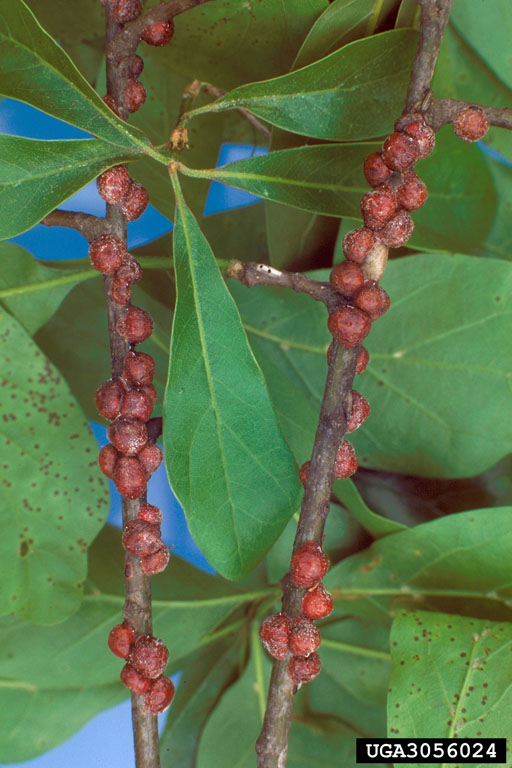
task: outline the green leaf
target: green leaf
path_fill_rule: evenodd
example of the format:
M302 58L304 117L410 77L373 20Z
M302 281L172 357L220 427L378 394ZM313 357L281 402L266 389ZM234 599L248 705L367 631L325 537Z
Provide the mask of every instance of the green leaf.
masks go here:
M309 691L309 704L313 709L336 715L359 736L384 736L386 732L385 705L390 671L389 642L389 629L367 621L346 617L334 624L325 624L322 628L322 643L319 650L322 662L322 671Z
M393 665L388 702L388 731L390 736L400 738L427 738L435 734L436 738L462 739L484 737L505 738L510 736L510 723L512 716L512 690L510 683L512 672L512 628L510 624L446 614L414 610L400 612L393 623L391 634ZM509 760L501 765L509 764L512 754L512 744L508 748ZM485 764L485 760L474 760L475 765ZM440 764L439 760L431 760L431 764ZM411 766L420 766L418 762L411 762ZM428 707L424 700L428 695Z
M280 269L304 270L318 266L318 256L332 252L338 228L338 222L329 218L268 202L265 204L269 256L267 263ZM337 48L373 33L380 22L394 4L394 0L335 0L324 12L313 26L303 44L292 66L294 70L311 63ZM307 143L307 139L274 128L272 132L271 151L280 150Z
M0 702L3 714L0 723L0 747L3 761L10 763L29 760L66 741L93 717L100 712L116 705L126 698L126 693L118 683L100 684L88 687L70 685L67 689L55 689L51 684L33 685L22 680L10 679L0 679ZM52 657L39 656L41 663L53 664ZM26 632L33 633L32 627L26 626ZM37 647L36 652L40 653L41 648Z
M94 393L99 385L111 376L110 352L107 344L108 334L105 299L101 276L97 272L96 277L74 287L54 315L37 333L35 339L42 350L65 377L88 418L98 421L99 417L94 405ZM166 304L152 298L144 289L147 282L153 284L152 274L145 274L141 282L133 289L133 303L149 311L155 322L155 333L139 348L154 356L156 364L155 384L157 388L160 404L165 386L168 363L168 344L173 298L172 283L168 280L160 278L161 292L168 295ZM77 345L77 338L82 342Z
M416 1L417 0L401 0L400 7L398 11L395 26L396 28L407 27L417 27L416 23L420 10Z
M144 108L135 113L131 119L137 127L146 134L155 145L169 139L178 119L182 93L190 82L190 78L178 72L169 73L169 66L162 56L144 55L144 67L143 79L146 85L147 97ZM228 121L224 119L216 120L216 116L207 116L207 124L190 125L189 138L189 149L186 153L190 163L202 168L216 164L225 129ZM171 220L174 212L174 197L169 181L169 174L166 165L145 162L144 158L130 169L133 177L147 188L151 202L162 214ZM187 181L184 188L197 217L202 215L210 184L206 182ZM241 116L236 115L235 122L242 122ZM200 96L198 103L204 102L205 98ZM154 51L161 55L162 47ZM144 54L150 46L145 46Z
M120 120L106 105L77 69L67 54L41 27L32 12L22 0L0 0L0 41L3 53L0 69L0 93L29 104L55 117L127 150L151 153L149 142L139 131Z
M303 271L314 266L320 254L324 255L332 252L339 226L339 221L331 217L323 216L276 203L268 201L265 204L269 258L264 261L279 269L288 269L294 271Z
M3 305L26 329L32 335L52 317L70 290L81 280L87 279L95 272L89 268L78 270L68 270L45 266L19 245L0 242L0 259L2 266L0 273L0 300Z
M463 3L456 3L451 14L451 22L470 45L494 72L507 86L512 88L512 55L510 49L510 40L512 36L512 20L510 14L510 8L507 0L467 0Z
M182 93L190 83L190 77L175 71L170 73L169 64L162 55L162 48L150 52L151 46L144 46L144 79L147 96L145 106L129 119L147 135L155 145L171 135L178 119ZM257 144L267 137L255 131L254 127L247 119L237 112L226 113L222 115L207 115L204 122L189 125L187 159L193 166L208 167L216 164L222 144L226 142ZM166 164L147 163L144 158L140 162L134 163L130 169L130 174L147 188L152 205L170 220L173 216L175 201L169 182L169 176ZM182 186L189 206L198 218L202 217L210 186L207 180L199 181L185 179ZM198 106L207 102L212 97L200 94L194 103ZM173 49L176 42L176 33L173 38Z
M96 140L42 141L0 134L0 239L13 237L29 229L62 203L108 168L132 158L134 154L127 150L121 151L102 141Z
M306 766L320 765L326 768L339 768L340 764L348 766L356 764L356 737L360 735L347 724L337 719L322 714L312 715L305 721L293 723L291 731L288 748L288 758L287 765L291 768L302 768Z
M210 111L244 108L248 109L259 117L285 130L311 137L335 140L359 140L381 135L390 129L390 115L400 113L416 44L417 34L411 30L394 30L352 43L317 62L280 77L239 87L204 109Z
M157 49L144 45L142 53L146 66L142 78L147 86L146 68L159 60L168 74L165 88L172 88L175 78L185 77L187 83L195 78L212 83L219 87L230 88L259 77L272 77L288 70L301 43L314 21L328 5L328 0L290 0L278 5L272 0L262 0L250 7L242 0L224 0L223 4L213 3L190 9L174 19L175 29L172 45ZM72 8L67 0L28 0L28 4L36 11L43 26L66 48L81 70L93 83L104 49L104 11L96 0L81 0L78 7ZM146 7L154 4L152 0Z
M172 487L186 513L192 535L212 565L226 578L237 579L250 571L277 537L297 506L300 487L292 457L280 433L261 372L249 348L238 313L215 263L213 254L189 209L179 199L176 211L174 234L174 258L177 287L177 302L172 334L169 376L164 405L164 431L166 464Z
M325 579L325 584L336 600L336 610L358 616L370 616L381 623L388 623L398 609L413 606L488 618L510 620L512 613L512 584L509 577L507 553L512 542L512 507L483 509L452 515L382 538L361 553L352 556L332 567Z
M357 737L386 737L386 726L385 707L363 700L353 695L331 675L333 671L332 665L327 666L324 664L321 673L315 681L315 685L308 690L308 705L315 711L320 711L340 719L345 725L353 730L353 740ZM373 625L368 625L369 629L373 629ZM320 655L324 655L321 648ZM355 764L355 760L350 764Z
M262 722L265 704L266 684L268 676L269 665L257 640L253 636L252 651L248 664L241 678L227 689L205 726L198 747L196 768L211 768L213 764L236 766L240 768L252 768L255 762L254 747Z
M353 144L349 145L327 145L303 147L284 150L237 161L214 169L197 171L183 167L183 173L195 177L208 178L268 199L305 210L332 216L350 215L357 218L360 214L360 199L367 189L362 169L365 156L376 147L372 144Z
M104 522L108 512L108 486L97 465L97 445L79 407L62 378L14 318L0 310L0 338L3 366L0 400L3 416L0 428L1 440L2 488L5 501L2 510L4 520L1 553L4 570L0 591L0 614L15 614L34 622L46 624L62 621L78 609L81 599L86 567L86 549Z
M205 723L216 705L224 689L236 678L240 661L241 651L239 644L241 639L238 635L234 642L222 645L216 644L206 648L204 652L193 659L182 673L179 686L166 722L166 727L161 739L160 749L162 768L174 768L177 764L182 768L195 768L195 760L201 733Z
M265 228L265 215L263 203L256 203L241 208L228 210L204 217L201 223L201 228L213 251L219 258L227 260L242 258L243 261L259 261L266 260L267 246ZM250 237L246 236L250 231Z
M396 0L334 0L321 15L314 24L305 40L294 62L294 69L307 65L356 40L372 35L376 28L385 17L396 6Z
M368 420L352 437L361 466L435 477L471 476L488 469L511 450L511 435L508 426L509 382L512 360L507 356L509 320L508 285L512 277L507 263L497 260L478 260L462 255L421 254L389 262L382 284L391 297L391 309L374 327L365 344L371 356L366 374L356 379L355 387L369 400L373 410ZM231 286L256 355L263 370L284 434L300 464L310 456L325 380L325 354L329 341L325 309L306 296L261 287L248 290L239 284ZM317 272L313 276L326 280L327 272ZM432 296L436 297L436 313L432 312ZM480 407L485 392L486 410Z
M391 298L391 310L373 329L367 344L372 362L361 382L361 391L375 407L365 427L353 436L362 463L388 470L437 477L466 477L485 471L512 450L512 435L509 428L510 378L512 359L507 355L511 308L508 301L508 287L512 278L508 264L498 260L477 260L467 256L420 254L391 262L382 281ZM432 311L433 295L436 309ZM485 409L480 408L485 397Z
M216 169L198 171L182 167L183 172L191 177L210 178L268 199L305 210L330 216L351 218L361 220L360 199L368 189L363 173L364 158L370 153L380 149L381 144L367 143L363 144L311 146L278 151L268 154L234 162ZM423 162L418 172L429 188L429 198L427 204L413 215L416 227L408 244L413 248L473 252L486 235L495 213L496 197L491 177L479 148L464 145L445 129L439 136L438 145L432 156Z
M469 146L455 137L450 125L436 135L436 149L429 159L421 163L417 171L428 187L429 195L426 204L412 215L416 228L407 246L422 250L457 251L473 254L488 232L496 212L497 199L493 181L482 152L477 146Z
M121 621L124 600L123 553L120 530L107 525L92 546L88 589L80 608L72 617L56 626L33 627L29 632L27 622L13 617L1 617L4 652L0 661L0 677L18 679L37 686L51 685L55 690L78 686L86 687L118 681L120 661L108 652L106 642L110 628ZM156 634L164 640L171 650L171 661L167 673L178 670L188 656L197 649L211 641L209 635L240 606L273 593L272 588L250 592L239 592L219 578L200 571L172 554L170 563L164 574L154 577L153 620Z

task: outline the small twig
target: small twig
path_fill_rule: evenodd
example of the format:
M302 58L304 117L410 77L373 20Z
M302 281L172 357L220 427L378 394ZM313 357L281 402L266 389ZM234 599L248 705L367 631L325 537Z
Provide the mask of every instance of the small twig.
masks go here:
M512 108L499 108L480 104L476 102L469 102L453 99L437 99L433 98L430 103L424 114L427 121L436 132L446 124L450 123L460 110L467 106L478 106L485 111L491 125L507 129L512 130Z
M328 282L317 281L301 273L281 271L264 264L252 262L241 262L233 259L229 264L226 273L227 277L237 279L249 288L259 285L269 285L291 289L299 293L306 293L316 300L324 303L330 313L340 306L346 305L348 301L341 296Z
M404 112L409 112L420 108L429 94L431 83L441 44L454 0L417 0L421 8L421 18L417 51L413 65L405 103Z
M360 348L344 349L334 342L321 410L297 532L294 544L294 551L307 541L322 541L325 522L329 509L334 473L335 458L345 432L347 418L351 408L351 395L356 363ZM263 727L256 746L259 768L285 768L288 739L293 707L293 684L287 672L287 661L276 661L273 666ZM303 292L324 303L330 311L349 302L329 284L314 280L302 274L280 271L266 265L254 263L244 263L232 260L227 270L227 276L239 280L248 287L259 285L269 285L288 288L299 292ZM283 610L291 616L300 615L300 606L305 590L297 589L286 577L283 598Z
M97 217L86 213L67 211L60 209L56 209L46 216L40 223L46 226L57 226L75 229L90 241L104 232L113 232L111 223L104 218Z
M188 147L188 131L187 127L191 116L191 108L197 97L202 92L212 96L217 99L225 95L226 91L218 88L206 82L195 80L186 86L183 92L178 116L175 127L169 139L168 146L172 151L180 151ZM269 128L246 108L240 107L236 111L249 122L255 129L263 134L269 141L271 136L271 132Z
M186 86L182 94L178 116L177 123L181 120L182 116L189 110L201 92L204 84L199 80L195 79Z
M411 73L404 110L404 113L417 110L421 111L429 125L436 131L452 121L459 111L467 106L478 106L485 111L491 125L512 130L512 109L504 107L500 108L477 103L453 99L438 99L433 97L430 87L445 30L447 25L454 0L418 0L421 10L421 17L417 52Z

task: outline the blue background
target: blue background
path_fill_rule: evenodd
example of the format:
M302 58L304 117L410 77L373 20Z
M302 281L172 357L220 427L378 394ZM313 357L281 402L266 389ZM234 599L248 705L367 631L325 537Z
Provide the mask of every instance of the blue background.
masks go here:
M93 768L104 766L111 768L132 768L135 764L133 753L131 723L131 708L129 699L121 704L96 716L67 742L32 760L14 764L0 763L3 768L11 765L30 768ZM183 513L168 484L164 468L162 465L151 479L148 488L149 501L161 507L164 515L162 538L176 553L208 571L213 572L190 536ZM87 138L88 134L48 116L22 103L7 99L0 103L0 132L40 139L66 139ZM38 225L29 231L13 239L32 253L36 258L50 260L87 258L88 243L79 233L68 229ZM172 230L172 223L150 205L145 213L128 227L128 242L130 249L149 242ZM258 200L254 196L228 188L214 182L211 186L204 211L206 215L250 204ZM105 215L105 203L98 195L95 183L91 183L59 207L67 210L80 211L101 216ZM221 147L218 165L267 151L259 147L226 144ZM112 499L109 522L121 528L121 499L111 482ZM107 443L105 428L98 424L90 423L100 446ZM166 713L158 718L160 731L164 725ZM179 681L178 675L173 678L176 685Z

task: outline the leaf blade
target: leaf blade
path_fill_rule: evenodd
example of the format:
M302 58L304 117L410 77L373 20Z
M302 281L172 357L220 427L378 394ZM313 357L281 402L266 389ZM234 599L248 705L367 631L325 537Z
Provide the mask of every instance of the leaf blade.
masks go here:
M512 673L511 649L512 635L510 624L443 613L419 611L399 612L392 625L390 641L393 662L388 703L388 720L392 735L399 738L435 736L441 738L477 738L483 735L502 738L509 736L512 711L512 691L509 683ZM430 705L425 708L425 701L420 691L428 691ZM482 765L475 759L474 765ZM407 706L399 705L406 700Z
M294 62L294 68L301 67L326 55L348 43L373 33L380 20L384 18L393 8L396 0L359 0L355 2L351 0L334 0L329 6L319 17L306 37Z
M13 760L25 760L58 744L77 730L96 713L129 697L129 691L118 681L123 661L109 653L107 642L109 630L121 621L124 598L123 552L120 530L106 525L90 548L90 579L87 593L78 611L59 625L38 626L11 616L0 617L0 631L2 635L2 653L0 657L0 705L4 714L0 724L0 752ZM171 674L181 668L189 656L204 647L205 653L210 640L209 635L236 610L258 596L236 592L235 588L173 556L166 571L152 579L155 627L171 650L171 663L166 673ZM73 707L73 717L66 717L65 707Z
M0 309L0 343L4 365L0 401L2 416L0 451L4 471L1 480L7 503L0 509L5 523L1 545L2 559L6 567L0 590L0 614L12 613L41 624L61 621L78 609L81 600L86 569L86 549L103 524L108 513L108 489L96 461L97 444L79 408L62 378L14 318ZM78 518L72 514L78 492L85 512Z
M248 346L238 313L219 273L212 253L192 214L182 202L176 208L174 236L174 254L178 296L171 345L170 367L164 407L166 465L172 486L185 511L192 534L212 565L227 578L240 578L259 560L277 537L296 507L300 490L292 457L280 434L262 375ZM267 487L268 499L262 504L260 487ZM212 531L212 516L220 528L219 532ZM248 423L259 427L248 431ZM274 503L278 511L268 512Z
M218 168L198 171L182 167L183 174L196 178L208 178L271 200L306 211L327 216L352 218L361 221L360 199L369 190L363 174L363 164L368 153L381 150L381 145L373 143L309 146L275 151L265 155L237 161ZM419 173L429 188L429 198L425 206L413 214L415 229L408 244L414 248L473 253L487 234L495 213L496 197L491 177L482 154L477 147L462 146L448 131L439 136L435 153L422 163Z
M275 126L288 131L315 138L338 141L359 140L382 135L390 128L389 115L400 112L416 42L416 32L406 29L386 32L351 43L317 62L278 78L242 86L227 94L204 111L239 108L243 107Z
M28 230L63 202L105 170L117 164L134 159L134 154L129 150L120 150L105 142L95 139L60 141L43 141L8 135L0 135L0 239L10 238Z
M32 335L51 318L63 300L76 283L94 274L91 269L77 270L65 270L44 265L18 244L3 242L0 246L0 259L2 266L0 273L0 301L10 313L14 315L25 328ZM26 300L26 295L30 295L30 301Z

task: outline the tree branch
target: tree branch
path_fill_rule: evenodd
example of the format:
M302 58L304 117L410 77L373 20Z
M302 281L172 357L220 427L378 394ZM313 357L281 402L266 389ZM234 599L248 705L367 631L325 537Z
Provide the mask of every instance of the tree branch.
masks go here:
M91 241L104 232L114 233L110 222L104 218L94 216L87 213L67 211L60 209L56 209L46 216L40 223L46 226L57 226L75 229L90 241Z
M436 132L445 125L451 122L461 109L468 106L478 106L485 111L491 125L507 129L512 130L512 109L508 108L499 108L480 104L476 102L469 102L453 99L437 99L433 98L424 113L425 119Z
M294 553L306 540L322 543L325 523L329 510L336 455L345 433L347 418L351 408L351 393L356 364L360 348L346 349L334 342L328 373L306 486L302 504L299 522L293 549ZM292 716L294 685L287 671L287 660L274 662L270 683L264 722L256 747L259 768L285 768L289 730ZM301 602L306 590L295 588L287 576L283 597L283 610L290 616L301 615Z
M348 349L333 342L328 373L297 532L293 549L294 553L306 540L322 543L325 522L329 509L336 455L345 433L347 417L352 407L352 390L356 364L360 348ZM280 661L275 660L273 666L263 727L256 745L258 756L258 768L285 768L288 738L293 708L293 683L287 672L287 660ZM419 41L403 112L427 108L430 95L430 85L453 0L418 0L422 10ZM294 587L287 575L284 581L283 610L292 617L300 615L302 597L306 591ZM295 290L303 290L321 301L318 288L297 280L296 276L277 272L276 276L267 274L267 283L287 285ZM263 283L265 268L261 265L254 265L244 277L247 285Z
M237 279L249 288L259 285L266 285L289 288L299 293L306 293L316 300L324 303L330 313L340 306L345 306L349 302L333 288L330 283L317 281L301 273L281 271L264 264L253 262L241 262L233 259L229 264L226 273L227 277Z
M123 610L124 619L132 625L137 636L152 633L151 581L144 573L139 558L125 551L125 602ZM158 719L144 709L143 697L132 693L131 698L133 732L136 764L137 768L160 768L159 747ZM113 97L122 116L127 117L124 107L124 80L117 70L116 57L112 55L113 41L119 38L120 28L113 19L113 0L107 0L105 8L106 26L106 58L107 94ZM117 332L116 325L125 310L115 303L112 294L112 276L105 276L105 286L113 378L121 375L124 360L131 347L126 339ZM111 233L127 243L127 223L120 207L107 204L107 220ZM122 497L122 506L123 528L129 521L137 519L139 508L146 500L145 493L140 499L132 500Z
M417 51L413 65L404 108L404 113L420 109L430 92L430 87L441 44L454 0L418 0L421 10L421 18Z

